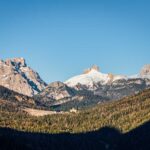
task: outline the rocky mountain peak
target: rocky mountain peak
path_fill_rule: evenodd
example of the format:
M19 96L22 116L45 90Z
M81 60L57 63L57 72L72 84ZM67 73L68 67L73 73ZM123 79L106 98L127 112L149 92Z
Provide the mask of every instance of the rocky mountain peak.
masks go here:
M32 96L40 91L46 87L46 83L40 78L39 74L29 67L28 67L24 58L11 58L13 59L0 60L0 85L1 85L19 93L24 94L30 96Z
M150 75L150 64L146 64L148 65L143 65L145 66L141 69L140 74L141 76Z
M85 70L84 71L83 73L86 74L92 71L93 70L99 72L100 70L100 69L97 65L93 65L92 67Z

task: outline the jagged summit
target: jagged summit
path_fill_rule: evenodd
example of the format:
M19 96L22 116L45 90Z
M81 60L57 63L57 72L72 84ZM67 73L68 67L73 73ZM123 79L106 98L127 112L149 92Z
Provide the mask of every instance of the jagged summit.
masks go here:
M22 67L26 67L27 66L26 63L25 59L22 57L18 58L5 59L7 60L5 61L6 65L10 65Z
M46 83L40 78L39 74L29 67L27 65L25 59L21 57L22 58L17 58L7 59L4 61L5 60L0 60L0 85L1 85L15 91L25 95L32 96L40 91L44 88L46 87Z

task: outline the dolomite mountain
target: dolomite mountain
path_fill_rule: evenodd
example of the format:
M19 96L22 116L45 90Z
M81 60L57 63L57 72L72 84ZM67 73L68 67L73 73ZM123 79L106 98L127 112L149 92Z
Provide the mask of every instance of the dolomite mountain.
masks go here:
M114 75L110 73L106 74L100 72L100 70L98 66L95 65L90 68L86 69L83 73L84 74L78 75L76 76L71 78L64 82L66 84L71 87L76 87L77 89L79 84L82 85L86 86L87 88L92 90L96 88L97 87L95 87L97 83L99 83L103 85L110 84L115 81L117 80L121 80L122 79L127 80L128 78L127 76L121 75Z
M69 109L74 108L72 107L79 108L95 105L95 104L110 100L117 100L122 98L126 96L132 95L150 87L150 65L146 65L141 69L140 73L132 76L118 75L113 75L112 73L108 73L108 74L100 72L100 70L98 66L95 65L90 68L85 70L84 71L81 75L74 76L63 83L58 81L50 84L41 92L37 96L39 100L42 100L50 106L55 106L58 110Z
M28 96L32 96L35 94L36 94L42 90L46 87L46 83L41 79L38 73L33 70L29 67L27 65L24 58L15 58L11 59L8 59L4 61L2 60L0 60L0 85L17 92Z

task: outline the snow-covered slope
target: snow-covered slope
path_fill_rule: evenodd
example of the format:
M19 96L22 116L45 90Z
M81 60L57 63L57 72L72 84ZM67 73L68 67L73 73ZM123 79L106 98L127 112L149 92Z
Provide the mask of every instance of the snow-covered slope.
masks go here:
M109 77L108 74L103 74L93 69L93 71L92 69L89 73L76 76L71 78L65 82L66 84L70 86L74 86L78 84L79 83L85 85L87 85L92 86L94 82L95 83L100 82L103 84L107 83L109 81Z
M126 76L119 75L105 74L98 71L100 70L96 69L99 67L95 67L95 66L89 69L87 70L89 71L85 71L86 73L73 77L66 81L64 83L71 87L76 86L78 84L85 85L89 87L91 87L96 83L101 83L102 85L110 83L116 80L124 79L128 79L127 78Z

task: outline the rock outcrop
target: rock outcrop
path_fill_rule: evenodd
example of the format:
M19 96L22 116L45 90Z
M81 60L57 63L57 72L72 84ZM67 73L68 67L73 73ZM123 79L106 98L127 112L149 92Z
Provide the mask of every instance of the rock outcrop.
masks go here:
M56 100L58 100L71 97L75 95L74 90L69 87L63 83L58 81L51 83L43 90L43 91L38 94L45 99Z
M150 78L150 64L145 65L141 70L140 73L141 78L142 77L148 77L149 76Z
M91 68L85 69L83 73L86 74L90 72L91 70L100 71L100 69L97 65L93 65Z

